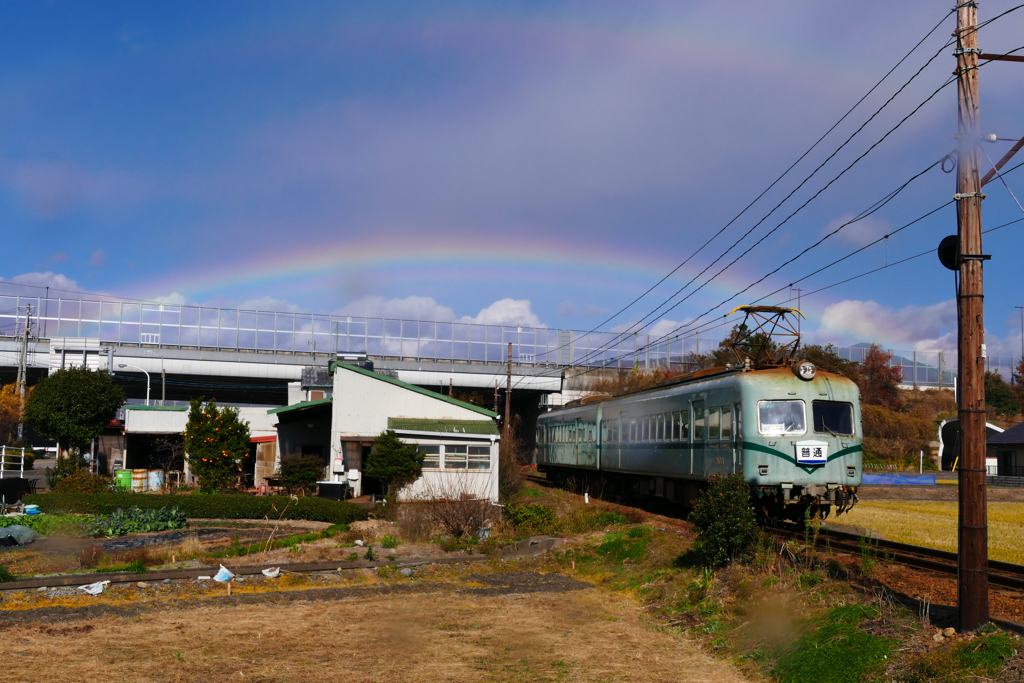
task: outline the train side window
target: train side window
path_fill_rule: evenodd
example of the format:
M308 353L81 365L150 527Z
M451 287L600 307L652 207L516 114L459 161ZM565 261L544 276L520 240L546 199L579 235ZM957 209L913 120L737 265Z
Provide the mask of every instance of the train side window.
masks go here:
M672 415L667 413L661 415L660 421L661 435L661 441L670 441L672 437L672 430L671 426L672 422Z
M690 416L688 411L683 411L679 413L680 423L680 440L686 443L689 439L689 418Z
M636 419L630 419L630 436L629 441L632 443L636 443L638 440L638 429L639 425Z
M743 434L742 417L742 408L740 403L734 404L735 412L735 420L737 436L741 438Z
M612 419L612 443L619 443L619 438L620 424L618 419Z
M642 419L642 425L641 432L640 441L645 443L650 441L650 416L644 416Z
M708 417L707 436L708 440L719 440L719 434L720 420L719 407L710 407Z
M588 442L593 444L596 440L596 425L593 423L588 423Z
M695 441L700 441L704 439L705 425L705 405L703 401L697 401L692 404L693 408L693 437Z
M733 426L732 421L732 415L730 406L723 406L721 409L721 427L720 432L722 441L732 441L732 430Z

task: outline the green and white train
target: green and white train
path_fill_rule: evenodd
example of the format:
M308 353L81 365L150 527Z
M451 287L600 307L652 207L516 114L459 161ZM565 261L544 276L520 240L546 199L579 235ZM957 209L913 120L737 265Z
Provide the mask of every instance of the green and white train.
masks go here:
M586 399L576 405L553 410L538 417L537 467L555 482L599 481L602 488L628 495L652 495L689 505L713 474L739 473L751 486L755 501L766 518L800 521L809 509L826 515L834 508L838 514L853 506L862 476L862 438L859 389L853 381L839 375L819 371L806 360L791 367L753 369L743 366L706 370L654 388L620 396Z

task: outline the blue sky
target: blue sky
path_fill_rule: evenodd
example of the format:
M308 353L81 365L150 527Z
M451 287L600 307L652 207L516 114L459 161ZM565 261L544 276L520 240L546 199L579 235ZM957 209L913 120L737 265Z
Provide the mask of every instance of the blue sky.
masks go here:
M0 214L9 255L0 268L0 293L37 294L34 285L172 302L429 319L464 319L590 329L633 299L688 257L794 161L941 19L946 9L924 0L898 3L742 2L119 3L11 2L0 5ZM741 259L653 325L660 334L711 310L702 322L770 293L950 200L955 178L933 168L870 218L852 225L740 297L734 295L952 150L956 128L955 88L948 86L850 171L755 248L751 247L947 80L955 64L948 47L832 161L684 294L742 253ZM802 298L811 341L877 341L901 348L955 349L952 275L932 255ZM603 328L621 329L667 299L763 217L944 45L955 24L950 16L930 39L784 180L667 282ZM1021 289L1016 269L1024 222L986 236L986 323L990 353L1019 354ZM956 228L952 206L800 284L806 293L931 248ZM1024 124L1016 115L1022 65L994 63L981 72L983 132L1020 138ZM982 29L982 49L998 52L1021 47L1024 10ZM984 219L989 228L1023 216L1005 187L989 184ZM1012 7L1010 2L984 2L982 20ZM1024 196L1024 170L1005 179ZM1012 144L1000 142L984 148L995 160Z

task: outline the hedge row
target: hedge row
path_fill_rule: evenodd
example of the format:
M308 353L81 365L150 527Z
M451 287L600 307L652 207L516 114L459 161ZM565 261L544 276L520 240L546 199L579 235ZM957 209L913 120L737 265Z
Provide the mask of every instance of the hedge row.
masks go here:
M143 494L119 491L103 493L48 493L27 495L22 499L25 504L36 504L43 512L52 512L108 515L119 509L134 507L150 509L176 507L190 518L201 518L293 520L324 521L336 524L345 524L367 518L366 510L352 503L335 501L313 497L301 497L296 500L286 496L251 496L236 494L219 494L203 495Z

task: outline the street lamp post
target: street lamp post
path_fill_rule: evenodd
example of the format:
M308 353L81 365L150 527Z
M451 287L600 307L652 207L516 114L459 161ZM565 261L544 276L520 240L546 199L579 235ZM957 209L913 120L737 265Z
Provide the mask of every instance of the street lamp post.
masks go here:
M142 368L138 366L129 364L124 364L122 363L117 365L120 368L133 368L138 370L142 372L146 375L147 384L146 389L146 406L150 406L150 377L149 373Z

